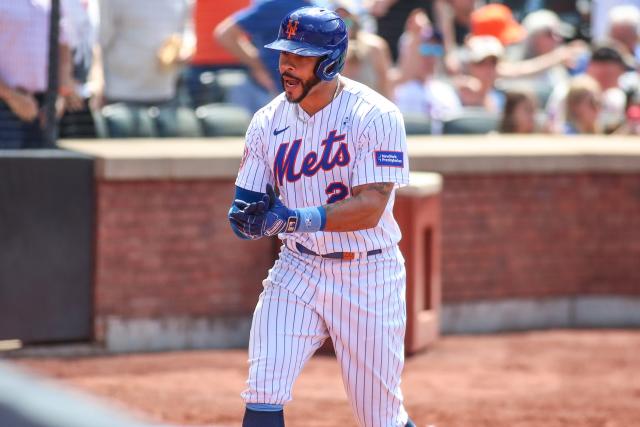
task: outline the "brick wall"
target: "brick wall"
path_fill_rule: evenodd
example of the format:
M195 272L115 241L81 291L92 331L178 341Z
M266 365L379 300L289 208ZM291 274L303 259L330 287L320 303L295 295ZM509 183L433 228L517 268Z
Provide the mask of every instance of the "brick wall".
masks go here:
M168 181L98 181L95 310L98 323L107 316L120 316L130 318L149 318L166 316L218 317L251 314L261 287L261 282L273 261L273 242L266 240L250 242L242 241L235 237L228 226L226 215L234 189L232 181L202 180ZM103 331L97 330L98 339Z
M590 294L640 295L640 174L599 174L579 173L575 174L445 174L442 198L442 297L444 303L511 298L551 297ZM127 317L194 316L208 317L251 314L261 286L261 281L272 264L276 241L243 242L236 238L227 226L226 213L234 185L228 180L188 180L184 181L98 181L98 187L95 309L97 319L111 315Z
M443 303L512 298L549 297L594 294L640 295L640 174L583 173L566 174L444 174L444 190L442 196L443 226L442 252L443 272Z

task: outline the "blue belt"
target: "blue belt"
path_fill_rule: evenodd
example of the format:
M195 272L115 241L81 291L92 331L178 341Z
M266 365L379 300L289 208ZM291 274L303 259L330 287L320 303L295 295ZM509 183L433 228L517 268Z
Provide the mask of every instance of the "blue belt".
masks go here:
M338 259L347 260L351 260L362 257L365 253L359 252L336 252L325 254L319 254L311 250L296 242L295 245L297 250L301 253L310 255L319 256L323 258ZM367 251L366 256L376 255L382 253L382 249L377 249L373 250Z

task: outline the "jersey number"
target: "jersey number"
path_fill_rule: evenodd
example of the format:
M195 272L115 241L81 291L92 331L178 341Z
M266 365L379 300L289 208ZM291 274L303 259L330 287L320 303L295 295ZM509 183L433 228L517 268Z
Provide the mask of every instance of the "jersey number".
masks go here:
M343 183L337 182L333 182L326 187L325 193L329 196L327 200L327 204L331 204L337 202L346 198L349 194L349 190Z

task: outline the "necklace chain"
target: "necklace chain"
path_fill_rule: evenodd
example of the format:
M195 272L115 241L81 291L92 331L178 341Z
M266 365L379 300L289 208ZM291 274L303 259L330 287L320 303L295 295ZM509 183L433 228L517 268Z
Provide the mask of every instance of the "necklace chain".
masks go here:
M338 77L336 88L334 92L333 96L330 102L334 101L338 95L341 84L341 83ZM298 104L297 102L296 106L298 109L304 112L304 108L303 110L299 102ZM307 122L309 118L305 118L303 119L301 118L303 122Z
M340 82L339 77L338 77L335 91L332 98L332 102L337 97L340 87Z

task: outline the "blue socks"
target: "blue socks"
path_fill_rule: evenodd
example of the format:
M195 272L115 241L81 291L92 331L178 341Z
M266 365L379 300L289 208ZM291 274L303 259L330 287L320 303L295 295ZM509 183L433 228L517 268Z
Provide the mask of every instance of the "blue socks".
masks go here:
M265 404L249 403L246 408L244 417L242 427L284 427L283 405L279 405ZM410 418L405 427L417 427Z
M243 421L242 427L285 427L282 405L257 404L253 403L254 404L247 404Z

